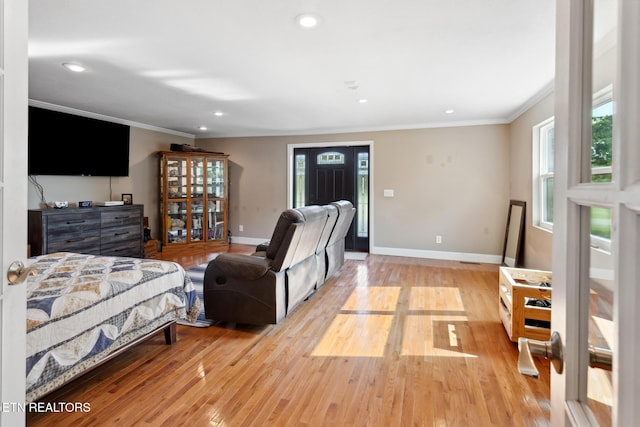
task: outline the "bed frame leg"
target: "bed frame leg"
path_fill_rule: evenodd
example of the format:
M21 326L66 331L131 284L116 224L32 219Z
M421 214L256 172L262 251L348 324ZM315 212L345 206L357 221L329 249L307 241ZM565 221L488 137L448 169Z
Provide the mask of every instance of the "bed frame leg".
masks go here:
M177 341L177 330L176 323L174 322L169 325L164 329L165 341L167 345L171 345Z

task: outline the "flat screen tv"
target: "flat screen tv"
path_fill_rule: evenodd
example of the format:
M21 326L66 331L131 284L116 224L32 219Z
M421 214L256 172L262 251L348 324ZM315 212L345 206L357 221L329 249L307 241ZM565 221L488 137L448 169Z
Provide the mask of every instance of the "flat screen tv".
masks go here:
M100 176L129 176L129 126L121 124L30 106L29 111L28 142L28 175Z

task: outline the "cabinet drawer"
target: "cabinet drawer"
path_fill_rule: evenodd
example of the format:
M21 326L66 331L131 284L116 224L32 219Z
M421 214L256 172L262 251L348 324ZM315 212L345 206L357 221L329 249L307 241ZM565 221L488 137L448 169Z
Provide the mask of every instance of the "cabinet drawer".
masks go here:
M107 243L103 243L100 249L100 254L107 256L117 256L134 257L138 258L142 257L140 240L127 240L125 241L117 241L106 244Z
M100 237L97 233L93 236L89 236L80 232L81 233L69 233L54 241L49 240L47 247L47 253L60 252L58 251L92 254L100 254Z
M48 220L47 231L47 239L50 241L58 241L67 238L73 234L74 241L77 237L76 235L99 236L100 216L97 214L93 215L79 214L72 214L56 217L51 216Z
M108 245L112 243L127 241L132 241L139 245L142 239L140 225L130 225L130 226L107 228L102 228L101 233L102 241L103 245Z
M103 211L101 217L101 228L118 227L132 225L136 225L141 228L142 222L142 217L140 209L129 209L105 208L109 210Z

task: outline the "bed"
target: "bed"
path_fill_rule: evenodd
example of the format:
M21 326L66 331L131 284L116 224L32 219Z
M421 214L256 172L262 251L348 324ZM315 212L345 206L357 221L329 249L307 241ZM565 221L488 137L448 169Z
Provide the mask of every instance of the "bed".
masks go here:
M100 364L134 344L164 329L167 343L175 342L176 320L194 321L201 310L201 304L190 278L179 264L160 260L116 257L60 252L30 258L26 264L36 269L38 274L29 278L27 284L27 402L34 401Z

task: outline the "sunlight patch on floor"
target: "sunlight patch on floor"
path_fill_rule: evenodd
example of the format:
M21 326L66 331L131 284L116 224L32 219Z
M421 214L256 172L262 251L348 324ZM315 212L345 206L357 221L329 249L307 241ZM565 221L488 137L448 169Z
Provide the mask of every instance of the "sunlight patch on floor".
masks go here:
M383 357L385 347L394 317L390 315L368 314L338 314L335 318L319 343L311 354L313 356L337 356L360 357Z
M599 330L600 334L605 341L608 348L613 350L614 322L610 320L597 316L591 316L591 318L596 325Z
M602 369L588 367L588 387L588 398L596 401L611 408L613 404L613 390L611 373Z
M478 357L462 351L462 341L458 335L458 327L465 325L468 320L466 315L448 314L444 312L464 312L464 306L459 290L452 287L410 287L409 314L397 315L399 300L402 288L389 286L355 287L341 308L342 313L336 316L311 355L322 356L383 357L391 328L394 322L401 322L403 336L400 353L407 356L472 357ZM424 314L424 312L442 312L443 314Z

